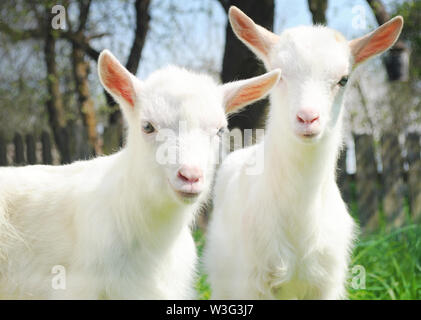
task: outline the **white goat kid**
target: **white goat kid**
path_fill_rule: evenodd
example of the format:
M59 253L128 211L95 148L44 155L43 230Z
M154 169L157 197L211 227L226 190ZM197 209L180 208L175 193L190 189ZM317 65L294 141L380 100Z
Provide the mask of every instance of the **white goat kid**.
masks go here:
M214 299L337 299L346 297L345 285L348 265L354 234L354 222L348 213L335 181L335 171L338 152L342 143L342 120L344 88L351 72L356 65L392 46L400 34L403 23L401 16L396 18L364 37L348 42L340 33L322 26L299 27L287 30L279 36L257 25L239 9L232 7L229 13L230 22L236 35L263 61L267 69L281 68L282 74L281 80L271 94L270 112L265 137L262 143L233 153L226 158L218 173L215 186L214 209L208 231L208 244L204 255ZM264 153L264 169L262 174L254 176L246 174L246 163L260 153Z
M259 77L218 86L209 76L192 73L176 67L169 67L153 73L144 83L132 75L107 51L103 51L98 59L99 73L102 84L120 105L128 125L128 137L126 147L116 154L62 166L32 166L0 169L0 298L117 299L131 298L140 299L185 299L194 297L193 282L195 275L196 252L190 231L190 225L201 202L207 197L213 174L220 132L227 126L225 112L232 112L266 95L279 79L279 70ZM173 161L174 152L179 157Z

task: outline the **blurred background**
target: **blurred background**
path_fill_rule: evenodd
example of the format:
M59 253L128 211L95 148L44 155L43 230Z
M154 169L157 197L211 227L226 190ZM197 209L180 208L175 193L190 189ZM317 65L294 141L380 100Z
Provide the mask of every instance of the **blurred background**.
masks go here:
M131 72L143 79L155 70L168 64L175 64L210 74L221 82L251 77L264 72L263 66L233 34L227 20L227 10L232 5L238 6L257 23L277 33L297 25L317 23L337 29L350 39L364 35L397 14L404 16L405 24L401 38L389 52L359 67L352 78L346 98L346 145L338 163L338 183L351 212L362 227L352 264L363 266L365 287L356 289L350 284L350 297L354 299L421 299L421 149L420 145L421 119L421 0L188 0L83 0L53 1L5 0L0 2L0 166L35 164L63 164L97 155L109 154L119 149L123 143L123 123L118 107L102 88L96 73L96 61L102 49L109 48ZM267 101L261 101L257 107L251 107L230 119L230 128L264 128ZM200 252L203 245L207 218L202 214L195 234ZM201 299L210 297L205 275L201 275L197 286Z

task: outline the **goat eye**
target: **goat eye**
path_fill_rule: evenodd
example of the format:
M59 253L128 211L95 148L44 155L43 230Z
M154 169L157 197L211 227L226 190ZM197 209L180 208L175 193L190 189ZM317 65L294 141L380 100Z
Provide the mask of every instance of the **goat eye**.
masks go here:
M225 127L221 127L218 131L217 134L220 138L225 132L226 128Z
M149 122L145 121L142 125L142 129L146 134L150 134L156 131L155 130L155 129L153 125Z
M348 78L348 76L343 76L345 77L342 77L340 81L338 83L339 86L344 87L345 87L348 81L349 76Z

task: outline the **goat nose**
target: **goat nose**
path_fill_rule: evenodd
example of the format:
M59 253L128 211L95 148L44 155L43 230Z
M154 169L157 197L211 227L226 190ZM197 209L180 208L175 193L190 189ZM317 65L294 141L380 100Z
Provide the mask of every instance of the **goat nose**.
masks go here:
M203 177L203 173L201 169L197 167L193 166L182 166L178 172L178 178L187 183L195 183L199 181Z
M297 113L297 119L299 123L306 124L311 124L319 120L320 117L318 113L314 111L310 110L302 110Z

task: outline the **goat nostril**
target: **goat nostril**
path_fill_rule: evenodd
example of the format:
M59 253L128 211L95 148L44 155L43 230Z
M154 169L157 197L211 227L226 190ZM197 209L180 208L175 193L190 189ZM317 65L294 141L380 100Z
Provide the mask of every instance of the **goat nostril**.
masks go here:
M179 171L178 174L178 178L179 178L183 181L187 182L190 180L186 177Z
M297 115L297 121L301 124L305 124L307 125L312 124L319 120L320 118L320 116L319 115L312 112L299 112Z
M311 123L313 123L319 120L319 116L315 117L315 118L311 120Z
M298 122L303 123L305 123L305 119L304 121L300 116L297 115L297 118Z

